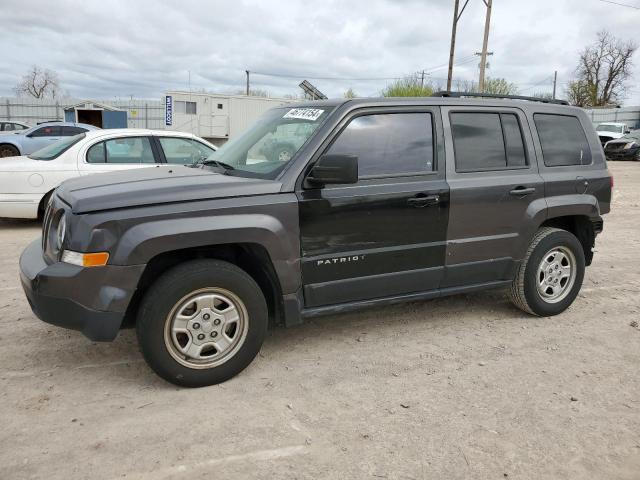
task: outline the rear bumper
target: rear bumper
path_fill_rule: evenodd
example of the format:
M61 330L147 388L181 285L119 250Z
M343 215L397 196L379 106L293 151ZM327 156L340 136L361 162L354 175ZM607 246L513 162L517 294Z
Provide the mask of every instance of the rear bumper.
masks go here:
M135 291L138 280L145 265L127 266L110 266L91 268L84 268L64 263L47 264L43 258L40 240L36 240L25 249L20 258L20 277L25 294L35 315L46 323L80 331L92 341L110 341L115 338L119 330L127 308Z

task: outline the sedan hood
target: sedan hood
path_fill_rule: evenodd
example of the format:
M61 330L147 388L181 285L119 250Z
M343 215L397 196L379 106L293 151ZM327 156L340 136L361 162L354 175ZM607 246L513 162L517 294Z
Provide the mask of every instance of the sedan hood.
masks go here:
M599 137L606 137L616 139L623 137L625 134L618 132L614 132L600 131L598 132L597 132Z
M180 166L159 166L154 167L99 174L67 180L57 189L57 195L71 206L73 212L79 214L111 209L188 201L279 193L281 184L276 181L228 176L210 170Z

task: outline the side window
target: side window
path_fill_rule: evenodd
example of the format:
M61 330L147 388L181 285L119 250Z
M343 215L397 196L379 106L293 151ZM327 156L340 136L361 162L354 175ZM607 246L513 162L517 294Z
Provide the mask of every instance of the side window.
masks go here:
M145 137L127 137L114 139L104 141L91 147L87 153L86 159L88 163L128 164L137 164L146 163L151 164L155 163L155 159L149 138Z
M470 172L500 170L523 167L527 165L524 141L519 121L517 115L508 113L466 112L454 113L450 115L455 155L456 172Z
M360 177L431 172L434 167L434 152L432 118L431 113L394 113L392 114L377 114L365 115L354 118L339 135L326 153L333 154L357 155Z
M86 161L89 163L105 163L105 151L104 142L100 142L92 146L88 151L86 157Z
M191 164L203 158L207 158L214 153L213 149L201 143L191 139L171 137L158 137L160 143L164 152L167 163L176 164Z
M551 114L535 114L534 119L540 140L545 166L589 165L592 161L590 148L586 136L578 118L574 116Z
M61 136L61 130L60 126L46 126L38 129L31 133L31 137L42 137Z
M13 129L13 124L9 123L0 123L0 131L12 131Z
M87 131L87 129L79 127L71 126L62 126L61 129L61 135L64 136L73 136Z
M175 101L175 113L191 115L196 115L197 111L197 103L188 101Z

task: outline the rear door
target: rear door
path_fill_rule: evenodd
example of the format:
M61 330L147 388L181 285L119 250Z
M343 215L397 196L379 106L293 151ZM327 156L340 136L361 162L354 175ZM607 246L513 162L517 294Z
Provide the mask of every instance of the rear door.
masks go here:
M463 286L508 280L513 277L515 267L529 239L531 205L537 202L544 204L544 183L539 173L529 127L524 113L518 108L478 107L443 107L443 121L445 126L447 158L453 160L447 162L447 180L451 190L450 218L447 239L446 267L442 288Z
M442 129L438 107L359 109L343 120L332 137L318 153L356 155L359 163L359 181L352 185L328 185L321 188L309 188L299 190L303 282L305 307L314 307L395 296L438 289L443 272L448 211L448 189L446 184L442 151Z
M22 154L27 155L47 146L52 143L62 138L61 135L61 127L58 125L51 125L47 126L43 126L35 130L27 136L24 139L22 146Z

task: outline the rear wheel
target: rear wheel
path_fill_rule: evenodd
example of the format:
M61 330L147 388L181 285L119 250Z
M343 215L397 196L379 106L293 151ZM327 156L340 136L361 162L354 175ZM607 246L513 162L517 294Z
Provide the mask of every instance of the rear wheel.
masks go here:
M568 231L548 227L544 227L539 230L534 237L520 266L511 288L511 299L517 307L531 314L542 316L549 316L559 314L568 308L574 301L581 287L584 275L585 267L584 252L582 246L576 237Z
M0 158L3 157L8 157L19 156L20 154L19 150L14 146L12 145L6 144L2 144L4 145L0 145Z
M259 287L248 274L233 264L216 260L198 260L188 262L175 267L158 279L145 295L140 308L136 327L138 339L144 358L152 369L165 380L181 386L198 387L220 383L236 375L249 365L259 351L267 332L268 316L266 301Z

